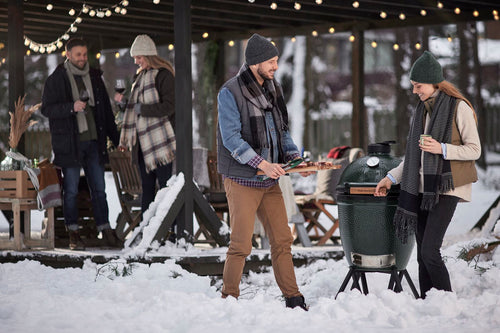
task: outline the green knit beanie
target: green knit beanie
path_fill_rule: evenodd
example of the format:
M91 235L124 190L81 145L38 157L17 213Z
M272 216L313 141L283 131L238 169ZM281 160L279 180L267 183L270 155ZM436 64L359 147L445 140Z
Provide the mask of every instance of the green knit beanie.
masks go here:
M444 81L443 72L441 65L439 63L430 52L426 51L415 61L410 71L410 80L416 82L421 83L436 84Z

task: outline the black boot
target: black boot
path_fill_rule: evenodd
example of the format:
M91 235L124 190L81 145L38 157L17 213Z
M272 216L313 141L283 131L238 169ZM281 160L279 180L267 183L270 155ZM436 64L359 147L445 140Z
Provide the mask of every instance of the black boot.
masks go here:
M80 239L79 231L75 231L69 230L69 246L70 250L85 250L85 245L81 238Z
M298 306L304 310L308 312L309 306L306 305L305 300L303 296L295 296L293 297L285 297L286 303L286 307L290 308L294 308Z
M101 231L104 239L108 246L117 248L121 248L123 247L123 243L118 237L115 230L110 228Z

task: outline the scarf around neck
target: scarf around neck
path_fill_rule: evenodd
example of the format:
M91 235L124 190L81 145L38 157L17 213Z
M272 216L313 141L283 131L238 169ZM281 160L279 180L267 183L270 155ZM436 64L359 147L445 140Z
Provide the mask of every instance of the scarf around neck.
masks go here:
M276 80L264 80L263 86L261 87L257 81L249 66L245 62L238 73L238 82L244 97L253 105L249 109L251 125L252 139L250 143L253 148L258 148L269 147L266 136L267 131L266 127L264 111L271 111L277 129L281 132L288 130L288 114L281 87ZM262 88L267 90L272 101L267 98ZM281 142L277 142L278 146L281 154L282 154ZM280 134L277 139L280 140Z
M172 124L167 117L143 117L138 115L134 109L135 104L155 104L160 102L160 97L156 88L155 80L159 71L158 69L142 70L138 75L132 86L130 98L126 107L120 138L120 144L131 150L137 143L137 137L142 151L147 172L154 170L160 165L164 165L170 163L175 159L176 143L176 139Z
M417 105L407 142L398 206L393 220L395 227L396 234L402 243L406 243L409 235L415 232L418 219L418 197L419 193L421 157L423 152L423 168L424 182L423 187L424 191L420 208L422 210L431 211L439 201L439 195L454 188L450 161L443 159L442 154L433 154L421 151L418 144L420 135L424 133L424 110L431 106L432 110L426 134L430 134L437 142L447 143L451 142L452 125L457 99L440 91L434 100L420 101Z
M89 95L88 105L93 106L95 105L95 101L91 82L89 72L89 66L88 61L85 65L83 69L80 69L75 66L67 59L64 63L64 67L66 70L68 78L70 83L73 101L75 102L79 100L80 92L74 76L75 75L81 76L82 80ZM88 130L88 125L86 116L84 112L76 112L76 116L79 132L82 133Z

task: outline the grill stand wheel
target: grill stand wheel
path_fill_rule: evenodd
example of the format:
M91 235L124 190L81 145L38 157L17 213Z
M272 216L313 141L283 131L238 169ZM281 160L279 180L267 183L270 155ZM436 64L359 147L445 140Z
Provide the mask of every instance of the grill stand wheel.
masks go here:
M375 272L380 273L387 273L391 275L389 282L388 289L392 290L397 293L403 291L402 285L402 281L403 277L405 277L416 299L418 299L419 295L414 284L411 279L411 278L406 269L401 270L397 270L394 266L390 271L386 270L367 270L357 267L351 266L338 292L335 297L337 299L338 294L344 291L348 284L352 278L352 284L351 289L357 289L361 292L366 295L369 293L366 277L365 273L371 273ZM361 280L361 287L359 281L359 280Z

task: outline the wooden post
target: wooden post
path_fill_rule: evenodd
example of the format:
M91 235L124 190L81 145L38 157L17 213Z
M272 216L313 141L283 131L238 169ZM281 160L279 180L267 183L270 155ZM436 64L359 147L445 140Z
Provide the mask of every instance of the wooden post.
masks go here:
M8 60L9 82L9 111L15 111L15 103L19 97L24 96L24 51L25 47L23 42L24 28L23 0L8 0ZM24 137L22 136L17 147L21 153L25 153L24 141Z
M364 103L364 31L356 27L353 31L353 35L355 38L352 49L352 104L353 108L352 113L352 123L351 121L352 134L351 145L354 147L359 147L365 150L367 149L367 124L366 109Z

